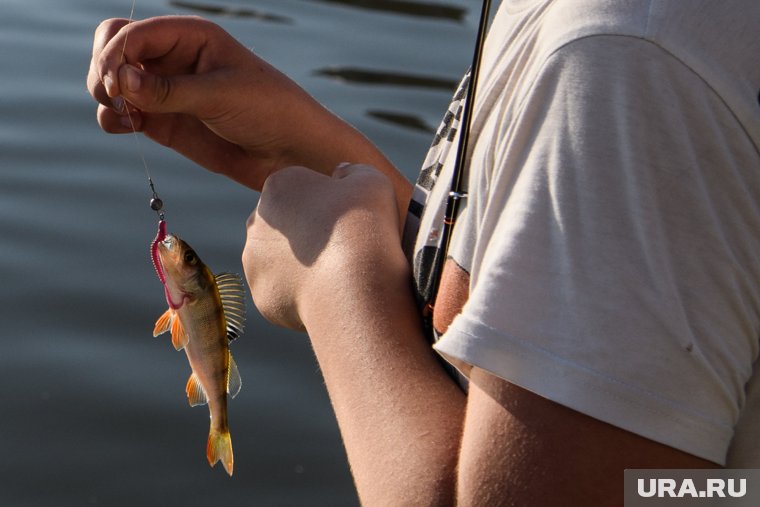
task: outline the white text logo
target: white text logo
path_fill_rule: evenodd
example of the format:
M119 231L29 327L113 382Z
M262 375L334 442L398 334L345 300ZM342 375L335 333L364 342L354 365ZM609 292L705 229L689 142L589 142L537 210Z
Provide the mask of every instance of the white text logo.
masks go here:
M738 498L746 495L746 479L727 479L711 478L706 479L706 489L698 489L692 479L683 479L680 483L676 480L667 478L649 479L639 478L637 488L639 497L674 497L681 498L685 497L700 498L731 497Z

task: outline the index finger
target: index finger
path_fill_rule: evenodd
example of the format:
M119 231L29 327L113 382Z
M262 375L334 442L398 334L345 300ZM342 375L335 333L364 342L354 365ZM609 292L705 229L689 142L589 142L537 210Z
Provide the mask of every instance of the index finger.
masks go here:
M130 22L126 19L120 19L114 18L102 22L96 29L93 42L93 51L87 78L87 88L90 94L101 104L111 107L112 103L106 91L97 68L97 63L103 50L111 39L126 25Z
M205 46L217 25L196 16L163 16L133 22L123 26L108 41L94 64L97 77L106 84L108 97L114 97L121 94L118 77L119 68L126 62L139 67L150 61L162 60L162 72L167 74L188 72L195 64L201 49Z

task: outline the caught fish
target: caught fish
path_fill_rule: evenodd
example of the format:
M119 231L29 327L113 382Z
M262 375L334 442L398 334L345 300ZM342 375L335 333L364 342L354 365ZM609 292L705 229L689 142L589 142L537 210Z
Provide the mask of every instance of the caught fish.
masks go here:
M227 394L234 398L241 388L241 378L229 349L229 342L242 334L244 322L244 291L241 280L237 275L225 273L215 276L188 244L176 236L166 233L164 220L159 223L159 232L151 247L151 254L159 277L164 286L168 309L155 323L154 337L171 330L172 343L176 350L185 350L192 372L186 386L187 397L191 406L208 404L210 415L210 428L207 445L207 460L212 467L220 460L229 475L233 473L233 454L227 416Z

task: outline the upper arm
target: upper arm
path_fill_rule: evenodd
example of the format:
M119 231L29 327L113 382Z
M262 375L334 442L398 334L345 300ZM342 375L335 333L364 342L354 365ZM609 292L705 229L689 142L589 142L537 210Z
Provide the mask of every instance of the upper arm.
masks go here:
M620 505L623 497L623 471L627 468L702 468L716 466L710 462L645 438L577 412L509 383L475 367L472 372L458 471L458 505Z
M760 240L753 232L760 220L754 195L760 195L757 155L718 96L690 70L653 44L622 38L585 38L551 59L525 101L524 111L500 137L488 159L485 147L475 146L466 218L457 224L465 243L473 244L469 299L435 348L446 355L483 369L542 397L540 405L554 407L549 413L539 412L539 422L555 412L586 414L579 421L604 421L612 442L632 441L632 449L651 440L722 465L746 396L743 387L752 374L757 347L760 283L756 261ZM558 449L577 441L579 428L562 421L563 431L576 430L565 439L547 440ZM477 408L479 382L475 382L471 411ZM593 456L593 442L583 442L583 453ZM519 400L537 398L524 392ZM546 399L568 408L561 410ZM571 450L562 448L563 460Z

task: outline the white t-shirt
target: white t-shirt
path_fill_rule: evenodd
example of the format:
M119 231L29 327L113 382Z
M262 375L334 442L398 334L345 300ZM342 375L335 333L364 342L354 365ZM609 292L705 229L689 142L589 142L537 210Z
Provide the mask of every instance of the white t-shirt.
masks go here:
M469 195L461 210L449 254L455 264L448 288L464 282L470 298L437 328L444 332L434 348L465 371L473 364L546 398L645 437L729 467L760 468L760 372L755 374L760 335L760 53L760 3L756 0L505 0L496 14L487 40L476 102L467 178ZM460 105L455 99L429 154L410 209L407 238L419 227L411 255L420 292L426 291L427 265L437 242L454 160ZM449 293L441 288L436 313Z

